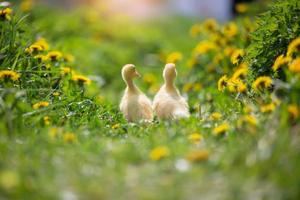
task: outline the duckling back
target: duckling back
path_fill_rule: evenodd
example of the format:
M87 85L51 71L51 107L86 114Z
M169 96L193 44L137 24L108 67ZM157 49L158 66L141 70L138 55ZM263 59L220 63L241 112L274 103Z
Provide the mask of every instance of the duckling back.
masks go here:
M180 94L176 89L170 91L166 88L165 84L159 91L154 98L153 103L153 108L157 115L159 119L174 119L187 118L190 116L189 111L188 105L186 101Z
M144 94L139 91L137 92L130 92L127 88L121 100L120 107L121 112L123 113L128 122L138 122L142 120L151 121L153 118L153 113L152 109L151 102Z

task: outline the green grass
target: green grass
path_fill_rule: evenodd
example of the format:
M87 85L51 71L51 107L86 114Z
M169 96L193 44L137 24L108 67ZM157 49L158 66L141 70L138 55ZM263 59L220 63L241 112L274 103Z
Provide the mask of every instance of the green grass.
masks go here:
M283 89L287 94L279 97L281 101L271 113L262 113L260 109L261 105L274 101L274 95L281 91L276 88L259 93L252 91L251 85L247 85L247 93L240 93L227 91L219 92L217 86L218 79L225 73L229 76L237 69L227 56L220 62L214 63L214 57L222 52L227 47L244 48L249 44L247 26L243 18L235 19L239 33L232 39L222 33L222 23L215 33L228 40L226 45L193 58L193 50L199 41L210 40L211 33L202 32L195 38L189 36L189 28L193 25L195 20L178 17L162 21L146 22L141 23L112 17L105 18L100 14L95 21L86 21L89 11L83 8L65 13L61 10L36 6L23 21L19 20L26 14L21 11L14 13L11 21L0 21L1 32L0 45L0 70L11 69L21 74L20 80L14 82L7 79L0 79L0 199L229 199L296 199L300 198L299 117L294 120L286 108L292 103L299 104L299 76L288 73L287 84L291 90ZM151 84L142 79L136 81L137 85L152 98L154 94L150 87L162 85L161 74L167 55L177 50L182 53L183 59L177 62L179 74L177 84L183 95L188 97L191 113L191 118L177 121L159 121L155 119L151 124L135 123L127 123L118 109L119 100L125 87L120 74L121 67L127 63L134 63L142 74L152 73L156 79ZM45 37L49 43L51 50L59 50L64 54L71 53L75 58L75 62L55 61L47 61L49 69L25 52L25 48L34 43L39 35ZM61 76L60 68L66 66L92 79L91 85L85 85L72 81L72 75ZM151 159L150 154L156 147L167 147L169 154L157 161ZM216 136L213 129L222 123L228 123L230 128L226 133ZM242 119L250 113L244 109L252 107L250 114L256 118L258 125L252 125L248 122L242 124ZM209 158L188 159L192 152L209 151ZM188 138L192 133L201 133L204 140L196 144ZM33 110L32 105L41 101L49 101L50 106ZM202 84L202 89L187 89L187 83ZM220 112L223 116L217 120L211 120L212 112ZM187 65L188 59L195 59L196 63L192 69ZM66 139L67 133L73 133L74 139ZM45 123L44 117L49 117L49 124ZM53 92L59 92L60 96L55 96Z

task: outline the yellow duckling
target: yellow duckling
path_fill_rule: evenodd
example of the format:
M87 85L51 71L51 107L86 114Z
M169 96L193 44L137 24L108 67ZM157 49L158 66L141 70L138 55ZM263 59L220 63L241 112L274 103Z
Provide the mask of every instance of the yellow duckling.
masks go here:
M156 95L155 95L153 103L153 108L157 115L159 119L172 119L187 118L190 116L189 109L188 105L186 101L180 94L180 93L174 84L174 81L177 75L176 66L172 63L168 63L167 65L166 63L163 73L163 75L165 82Z
M125 92L122 98L119 106L121 111L124 115L128 122L137 122L142 120L149 121L153 119L153 113L152 109L151 102L147 97L147 96L142 93L133 82L134 77L140 77L140 75L137 71L134 65L130 64L126 64L122 69L122 77L127 86L125 90Z

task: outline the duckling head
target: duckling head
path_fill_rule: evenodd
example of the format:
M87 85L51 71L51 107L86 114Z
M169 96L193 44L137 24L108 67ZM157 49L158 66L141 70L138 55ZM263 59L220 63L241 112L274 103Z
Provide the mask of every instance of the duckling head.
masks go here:
M174 63L170 63L166 64L163 72L163 76L165 80L166 84L173 84L173 82L177 75L177 72L176 67Z
M140 75L136 69L136 67L132 64L128 64L124 66L123 65L122 72L122 77L125 82L127 82L131 80L136 77L140 77Z

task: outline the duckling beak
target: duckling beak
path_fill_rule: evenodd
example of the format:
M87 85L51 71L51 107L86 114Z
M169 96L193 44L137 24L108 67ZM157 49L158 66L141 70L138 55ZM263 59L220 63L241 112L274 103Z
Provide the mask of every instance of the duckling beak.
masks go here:
M140 78L142 76L137 72L139 71L135 70L135 76Z

